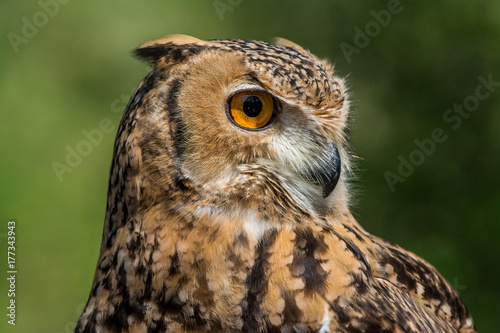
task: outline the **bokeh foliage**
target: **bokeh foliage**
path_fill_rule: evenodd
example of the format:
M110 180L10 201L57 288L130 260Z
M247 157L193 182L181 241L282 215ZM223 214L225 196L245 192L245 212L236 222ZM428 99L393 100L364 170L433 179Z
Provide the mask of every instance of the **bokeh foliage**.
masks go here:
M269 41L276 36L285 37L336 63L338 74L347 77L352 96L352 143L359 160L354 187L356 191L355 214L368 231L402 245L430 261L459 291L471 311L480 332L496 332L500 313L500 261L500 198L498 171L500 167L500 89L494 92L455 130L442 119L445 112L474 93L480 76L500 82L500 1L488 1L400 1L401 12L392 15L389 23L348 59L340 48L341 42L355 46L356 26L362 31L374 18L370 11L387 10L390 1L262 1L235 0L122 2L70 1L53 8L45 25L38 11L49 11L40 4L55 3L51 0L24 2L9 0L1 2L0 79L1 112L0 129L0 250L5 253L6 222L11 219L17 221L17 324L14 328L6 323L6 279L0 279L1 320L0 332L70 332L88 296L99 250L106 203L107 180L115 132L126 101L147 71L144 64L132 58L129 53L138 44L165 34L182 33L202 38L239 38ZM414 141L429 138L434 128L442 128L448 137L392 192L384 177L386 171L397 173L400 155L407 159L417 147ZM68 145L73 150L86 138L82 131L97 129L102 119L109 119L114 130L103 134L102 142L91 146L91 152L59 179L53 169L53 161L65 163ZM15 51L8 37L11 32L23 37L23 26L37 15L41 27ZM213 2L229 4L224 13L217 11ZM6 256L2 254L0 266L5 273Z

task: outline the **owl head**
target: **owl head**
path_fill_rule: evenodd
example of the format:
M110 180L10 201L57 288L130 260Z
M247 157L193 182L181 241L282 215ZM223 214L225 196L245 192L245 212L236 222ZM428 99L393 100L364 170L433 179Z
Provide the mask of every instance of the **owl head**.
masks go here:
M279 39L273 44L255 41L233 40L214 40L204 41L184 35L170 35L144 44L136 49L135 54L152 65L152 70L144 80L129 103L120 127L115 147L115 158L110 177L110 189L121 183L129 197L142 202L140 206L147 207L169 203L170 210L181 202L190 202L200 210L251 211L265 219L275 215L277 222L289 213L325 216L345 213L347 206L346 180L349 172L349 157L345 131L348 115L348 102L343 80L335 76L332 64L319 59L303 48L287 40Z

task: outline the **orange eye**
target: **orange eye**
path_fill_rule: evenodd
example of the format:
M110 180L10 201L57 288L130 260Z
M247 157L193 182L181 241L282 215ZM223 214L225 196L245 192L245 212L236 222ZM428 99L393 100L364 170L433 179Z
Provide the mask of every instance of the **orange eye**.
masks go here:
M250 129L258 129L263 127L269 123L272 117L274 108L274 102L272 97L268 94L264 92L254 91L244 92L238 93L231 98L230 105L230 115L235 122L242 127Z

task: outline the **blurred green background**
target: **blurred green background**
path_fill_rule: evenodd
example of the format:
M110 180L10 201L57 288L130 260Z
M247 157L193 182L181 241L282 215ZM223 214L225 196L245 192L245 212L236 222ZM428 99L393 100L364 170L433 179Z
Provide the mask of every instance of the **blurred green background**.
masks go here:
M88 296L99 251L106 201L107 181L114 137L125 104L147 71L145 65L130 56L130 51L140 43L166 34L181 33L203 38L237 38L270 41L276 36L285 37L336 63L337 74L347 77L352 96L352 141L358 160L355 214L368 231L404 246L431 262L458 290L471 312L480 332L498 332L500 313L500 197L498 171L500 167L500 86L494 86L489 96L473 105L479 75L500 83L500 1L400 1L362 1L251 1L247 0L114 2L52 0L22 1L7 0L0 3L2 37L0 43L0 222L1 276L6 276L6 244L7 220L17 222L17 319L15 328L7 324L7 286L5 277L0 278L0 332L71 332ZM387 171L397 174L401 158L408 160L412 154L413 158L424 157L409 175L391 189L384 175ZM415 141L429 139L435 128L441 128L447 137L429 156L418 153ZM102 141L85 147L85 131L98 129L103 119L109 119L113 131L103 134ZM87 149L87 154L57 175L53 163L66 164L68 149ZM465 102L475 111L452 122L443 119L447 110ZM379 11L393 9L390 19ZM385 22L376 24L375 15Z

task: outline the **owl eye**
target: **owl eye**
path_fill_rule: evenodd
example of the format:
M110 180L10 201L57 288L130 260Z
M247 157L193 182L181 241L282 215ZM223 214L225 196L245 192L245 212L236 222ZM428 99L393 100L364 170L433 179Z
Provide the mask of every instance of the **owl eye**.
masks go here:
M273 98L268 93L257 91L249 91L247 92L241 92L234 95L231 99L229 105L230 115L234 122L240 126L247 129L258 129L262 128L268 124L273 116L274 106Z

